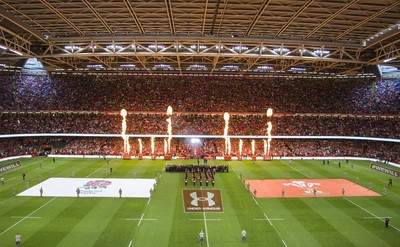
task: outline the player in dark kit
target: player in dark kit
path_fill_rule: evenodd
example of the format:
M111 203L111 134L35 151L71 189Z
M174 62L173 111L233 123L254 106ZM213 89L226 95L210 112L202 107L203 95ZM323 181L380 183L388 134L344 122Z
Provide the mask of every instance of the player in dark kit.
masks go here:
M214 187L215 181L213 177L211 180L211 182L213 187Z
M187 186L187 183L188 181L186 176L185 181L185 186Z
M388 187L391 187L392 185L392 179L390 178L389 180Z
M390 218L386 217L385 220L385 227L388 228L389 226Z

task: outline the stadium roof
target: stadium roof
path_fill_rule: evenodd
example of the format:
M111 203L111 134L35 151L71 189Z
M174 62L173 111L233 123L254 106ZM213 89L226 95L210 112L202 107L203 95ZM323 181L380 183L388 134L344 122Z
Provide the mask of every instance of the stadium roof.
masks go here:
M183 0L179 1L165 0L103 0L99 1L79 0L0 0L0 64L7 68L21 67L21 62L33 57L41 61L48 71L84 73L96 72L154 74L261 75L327 75L340 76L371 72L376 73L375 65L384 64L398 68L400 64L400 1L396 0L303 0Z

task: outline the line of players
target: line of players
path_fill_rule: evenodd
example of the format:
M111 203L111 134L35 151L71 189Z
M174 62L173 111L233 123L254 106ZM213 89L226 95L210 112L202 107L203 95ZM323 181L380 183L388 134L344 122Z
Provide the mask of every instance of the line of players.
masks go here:
M203 186L203 180L206 186L210 185L209 184L210 181L213 188L215 184L215 180L214 176L216 172L215 169L216 168L210 169L210 167L197 167L197 169L194 168L190 169L186 168L185 171L185 179L184 177L185 186L187 186L190 172L192 175L191 180L193 184L193 186L196 186L196 182L198 181L200 186Z

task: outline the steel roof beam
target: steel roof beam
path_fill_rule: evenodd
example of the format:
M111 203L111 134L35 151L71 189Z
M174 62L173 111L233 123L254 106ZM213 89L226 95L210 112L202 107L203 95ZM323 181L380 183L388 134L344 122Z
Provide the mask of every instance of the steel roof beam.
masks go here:
M314 1L315 0L309 0L303 4L297 12L293 15L291 17L279 30L275 35L276 37L281 35L289 26L289 25L293 23L296 18L303 13L305 9L311 5Z
M40 0L47 8L54 12L57 16L63 20L71 27L80 35L81 35L85 34L71 21L66 17L57 9L48 2L49 1L44 0Z

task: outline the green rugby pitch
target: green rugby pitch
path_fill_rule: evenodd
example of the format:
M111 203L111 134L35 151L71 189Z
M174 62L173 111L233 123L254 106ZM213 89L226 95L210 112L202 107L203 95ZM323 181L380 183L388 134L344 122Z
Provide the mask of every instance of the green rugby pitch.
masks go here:
M369 162L359 161L352 161L354 169L346 164L339 168L333 160L330 165L323 166L321 161L304 160L294 161L291 167L287 161L210 161L209 165L218 164L230 166L230 173L217 173L215 179L215 189L220 191L223 203L223 212L203 212L185 213L182 190L198 190L203 188L189 184L185 187L183 173L167 173L163 171L166 161L160 160L112 160L108 166L104 159L58 159L54 165L49 158L21 159L23 166L14 170L1 174L5 179L5 184L0 186L0 247L15 246L15 233L21 233L23 247L71 246L75 247L100 246L125 247L142 246L200 246L199 233L202 229L205 233L204 246L281 246L285 247L302 246L398 246L400 235L400 179L394 178L393 185L384 196L277 198L255 198L242 180L286 180L289 174L290 179L343 179L346 172L348 182L355 183L358 176L361 188L367 190L370 182L372 186L371 192L382 194L390 176L369 168ZM151 198L77 198L43 197L18 197L13 195L13 186L18 194L26 189L26 182L22 180L22 173L26 173L29 187L39 183L39 175L43 181L50 177L71 177L73 173L79 178L156 178L158 174L162 175ZM243 228L247 230L247 244L241 244L241 232ZM181 164L195 164L194 160L179 160L166 162ZM391 217L389 230L384 228L384 217ZM113 167L113 174L108 173L109 167ZM44 167L39 167L41 161Z

